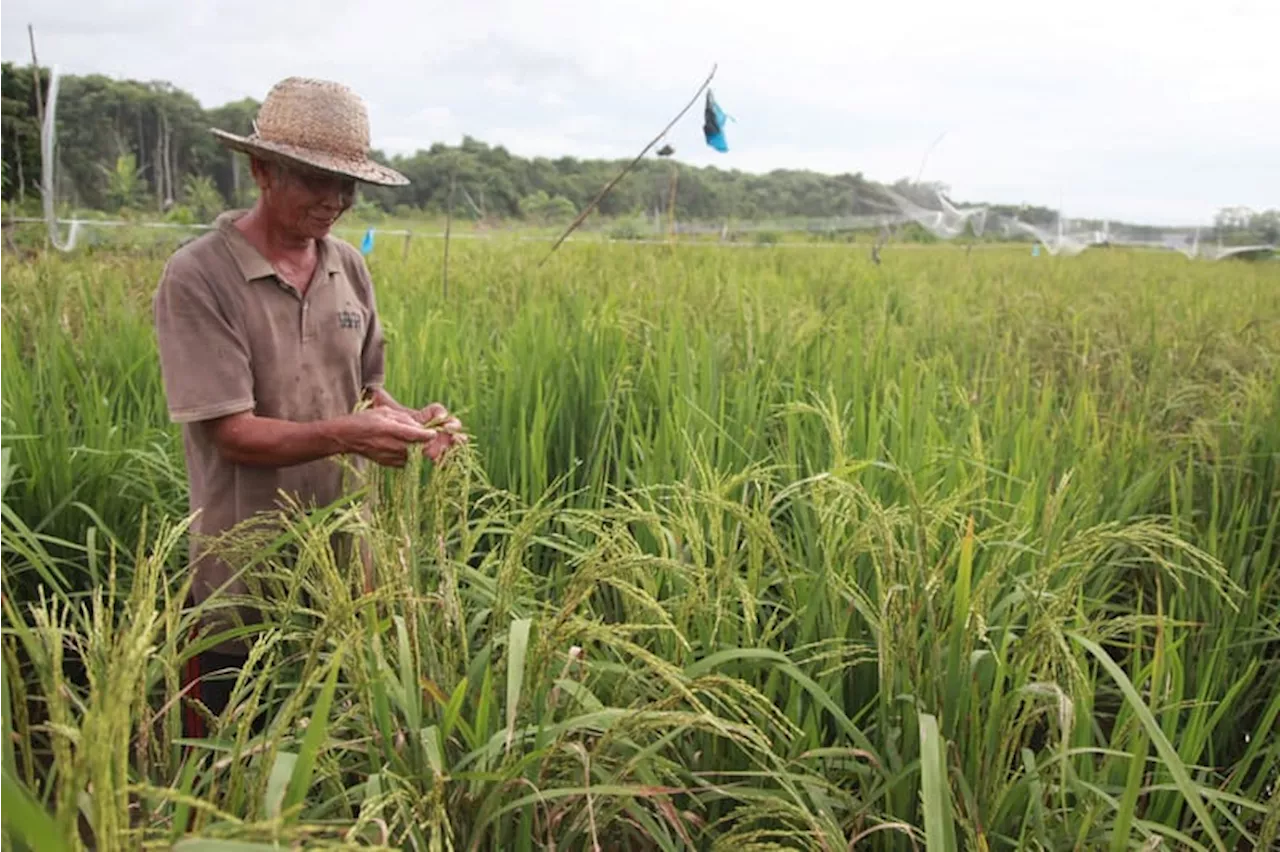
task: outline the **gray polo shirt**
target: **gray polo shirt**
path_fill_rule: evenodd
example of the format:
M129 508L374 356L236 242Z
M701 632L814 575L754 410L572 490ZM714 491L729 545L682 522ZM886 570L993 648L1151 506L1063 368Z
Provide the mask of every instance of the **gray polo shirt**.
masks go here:
M269 262L231 224L246 211L231 211L218 217L215 229L177 250L167 263L154 298L154 315L161 366L170 417L182 426L192 511L198 513L191 530L192 598L201 602L235 572L227 560L206 552L206 537L216 536L260 512L278 510L281 491L307 506L323 506L341 497L347 485L341 460L327 459L281 469L255 468L224 460L214 443L210 420L250 410L259 416L304 422L351 414L368 389L382 385L384 373L384 343L368 268L357 250L332 236L321 241L316 272L304 296L281 280ZM246 585L240 580L228 588L232 594L246 594ZM362 467L363 459L349 459L346 463Z

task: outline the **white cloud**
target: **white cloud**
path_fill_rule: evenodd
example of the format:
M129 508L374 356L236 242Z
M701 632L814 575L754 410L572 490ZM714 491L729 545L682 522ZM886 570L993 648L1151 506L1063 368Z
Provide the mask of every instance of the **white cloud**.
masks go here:
M387 150L414 150L469 134L522 154L622 156L635 152L684 103L713 62L719 62L716 97L737 120L728 127L731 154L721 155L703 145L697 108L671 135L680 157L694 163L762 171L778 167L861 172L875 180L914 175L932 141L946 133L927 161L925 176L950 183L960 198L1066 205L1070 213L1162 221L1208 220L1220 205L1280 206L1280 179L1273 147L1280 131L1280 52L1274 48L1280 5L1268 0L1230 0L1221 7L1195 0L1077 0L1069 5L1020 2L863 4L793 0L783 7L758 0L729 6L685 0L429 3L390 0L361 4L316 0L299 16L292 3L240 0L7 0L1 44L5 60L27 61L25 22L34 22L43 60L73 71L170 80L210 104L265 92L281 76L304 73L346 81L368 98L376 145Z

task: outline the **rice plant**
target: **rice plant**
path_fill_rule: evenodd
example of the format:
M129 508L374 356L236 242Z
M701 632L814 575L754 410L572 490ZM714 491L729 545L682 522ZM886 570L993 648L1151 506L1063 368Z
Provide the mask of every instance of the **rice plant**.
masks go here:
M3 260L5 843L31 849L982 849L1269 848L1280 824L1280 268L1197 264L1156 254L1099 251L1074 258L1030 258L1008 249L892 251L879 264L835 248L567 245L541 269L539 247L498 241L452 246L448 300L439 291L439 244L375 252L370 261L388 334L390 390L407 402L443 401L463 416L474 442L439 468L417 457L404 471L382 471L347 501L231 534L262 617L237 629L253 646L228 707L201 741L182 739L180 670L217 636L192 636L201 613L184 607L185 483L178 432L166 421L148 309L161 255ZM336 542L359 539L373 553L373 590ZM231 612L242 602L224 594L202 606Z

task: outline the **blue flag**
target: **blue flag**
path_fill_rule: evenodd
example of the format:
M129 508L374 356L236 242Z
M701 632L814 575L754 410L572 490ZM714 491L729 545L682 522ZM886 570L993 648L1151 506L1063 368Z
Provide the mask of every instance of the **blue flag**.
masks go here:
M374 227L369 227L363 239L361 246L361 250L362 254L367 255L371 252L374 246Z
M708 145L721 152L727 152L728 148L723 129L726 115L715 100L711 90L707 90L704 114L704 134Z

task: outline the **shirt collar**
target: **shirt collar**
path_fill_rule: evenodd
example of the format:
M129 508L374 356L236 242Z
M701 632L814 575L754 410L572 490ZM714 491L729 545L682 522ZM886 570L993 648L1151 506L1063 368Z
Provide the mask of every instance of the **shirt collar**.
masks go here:
M235 210L222 213L215 220L215 227L224 237L234 260L246 282L275 276L276 272L272 265L244 236L234 225L235 221L249 211L246 210ZM341 268L340 254L331 235L319 241L320 262L329 274L339 272Z

